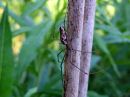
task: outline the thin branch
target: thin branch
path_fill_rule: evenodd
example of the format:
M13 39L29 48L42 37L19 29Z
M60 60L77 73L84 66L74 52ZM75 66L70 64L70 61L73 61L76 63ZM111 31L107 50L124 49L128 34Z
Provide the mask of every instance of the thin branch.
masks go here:
M92 52L93 35L94 26L95 10L96 4L96 0L85 0L85 3L84 16L83 32L82 39L82 51L88 52ZM80 67L81 71L82 69L83 71L88 73L88 75L85 74L81 72L80 73L79 89L79 92L78 97L88 97L86 96L87 94L88 83L89 77L90 65L91 57L91 53L82 53Z
M80 50L81 51L82 36L83 26L84 9L84 6L85 0L68 0L68 15L67 34L68 44L67 42L67 47L73 48L77 50ZM81 52L74 52L71 50L67 50L66 53L65 62L64 83L64 97L78 97L79 77L79 71L81 71L74 67L76 66L77 67L79 68L80 66L80 58ZM73 64L72 66L72 63L76 65L74 66Z

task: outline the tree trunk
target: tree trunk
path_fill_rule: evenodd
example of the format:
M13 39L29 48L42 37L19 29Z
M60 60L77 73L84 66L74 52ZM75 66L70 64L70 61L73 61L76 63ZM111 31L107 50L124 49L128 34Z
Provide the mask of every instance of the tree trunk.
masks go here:
M91 58L92 46L93 40L93 36L94 24L95 14L96 0L85 0L84 18L83 30L82 39L82 53L81 58L80 69L88 74L84 74L83 72L80 72L79 90L79 92L78 97L88 97L86 96L87 94L88 84L89 76L90 66Z
M84 6L85 0L68 0L68 16L67 33L68 33L67 37L68 41L66 54L65 61L65 66L64 83L64 97L78 97L79 80L79 72L80 70L75 67L78 67L79 69L80 65L80 58L81 52L77 51L78 50L82 51L81 50L82 37L83 25L84 10ZM76 49L74 50L71 49Z

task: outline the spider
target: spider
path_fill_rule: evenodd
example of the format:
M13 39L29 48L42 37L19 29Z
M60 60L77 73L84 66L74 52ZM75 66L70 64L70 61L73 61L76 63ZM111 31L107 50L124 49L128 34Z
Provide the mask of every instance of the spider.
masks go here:
M67 33L62 25L59 29L60 35L60 39L61 43L65 46L66 50L76 51L84 53L93 53L94 52L95 54L95 51L89 52L82 51L74 49L75 48L70 48L68 45ZM64 85L63 76L63 69L62 65L64 62L66 55L66 51L61 61L59 59L60 54L63 52L63 48L57 55L58 61L60 63L61 75L62 81L62 85ZM78 67L70 61L71 65L72 65L79 70L81 71L79 72L81 72L86 75L87 75L89 74ZM103 71L105 70L99 70L101 71L94 72L92 73L88 73L92 75ZM71 60L71 59L70 58L70 60Z
M67 32L65 30L63 26L62 25L59 29L60 35L60 40L62 44L66 47L66 50L78 51L81 52L83 51L76 50L74 49L69 47L68 45ZM63 48L57 55L58 61L60 64L61 71L62 83L63 85L63 69L62 65L64 61L66 55L65 53L63 57L61 62L59 59L59 55L63 52ZM86 72L82 70L70 61L71 64L82 72L82 73L87 74L89 73L86 73ZM84 53L93 53L91 52L83 52Z

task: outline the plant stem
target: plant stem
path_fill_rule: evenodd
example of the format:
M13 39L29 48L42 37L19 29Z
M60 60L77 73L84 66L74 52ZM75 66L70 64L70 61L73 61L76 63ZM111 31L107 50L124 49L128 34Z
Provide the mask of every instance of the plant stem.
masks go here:
M73 48L77 50L80 50L81 51L82 36L83 26L84 9L84 6L85 0L68 0L68 19L67 30L68 34L67 36L68 40L68 44L66 45L70 48ZM79 80L79 72L80 70L75 67L80 67L80 58L81 52L75 51L73 51L69 49L67 49L65 61L65 67L64 84L64 97L78 97ZM75 65L72 65L73 64Z
M91 57L91 53L82 53L84 52L92 52L93 35L94 27L95 11L96 4L96 0L85 0L84 18L83 30L82 39L82 52L81 58L80 69L84 71L85 73L86 71L88 75L87 75L82 72L80 72L79 90L79 92L78 97L88 97L86 96L87 94L88 87L89 73L90 69Z

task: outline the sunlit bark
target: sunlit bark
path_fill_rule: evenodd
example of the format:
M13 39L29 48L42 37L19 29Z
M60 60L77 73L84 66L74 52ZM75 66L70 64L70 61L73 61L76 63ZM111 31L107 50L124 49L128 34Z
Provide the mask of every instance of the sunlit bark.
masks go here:
M88 83L89 77L90 66L91 56L92 48L93 38L94 22L95 14L96 0L85 0L84 18L83 30L82 41L82 54L81 58L80 69L89 74L85 74L82 72L80 72L79 90L79 92L78 97L88 97L86 96L87 94ZM84 52L88 52L89 53L84 53Z
M65 66L64 83L64 97L78 97L79 80L79 72L80 70L75 67L80 67L80 58L81 52L76 51L70 49L73 49L79 50L81 51L82 35L83 25L84 9L84 1L86 0L68 0L68 19L67 30L68 36L67 34L68 42L68 48L71 48L69 49L67 49L65 61ZM72 65L73 64L75 65Z

